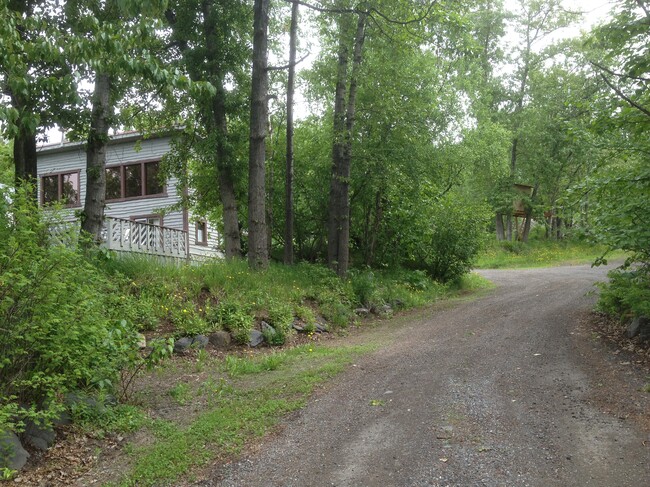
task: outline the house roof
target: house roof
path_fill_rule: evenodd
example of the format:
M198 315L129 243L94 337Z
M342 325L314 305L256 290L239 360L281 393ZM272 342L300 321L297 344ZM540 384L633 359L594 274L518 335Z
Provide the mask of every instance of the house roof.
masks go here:
M156 139L170 136L173 130L151 134L144 136L141 131L132 131L120 132L109 137L108 145L115 145L121 143L133 141L140 139ZM85 139L84 141L72 141L46 144L37 148L37 154L50 154L64 152L83 147L86 143Z

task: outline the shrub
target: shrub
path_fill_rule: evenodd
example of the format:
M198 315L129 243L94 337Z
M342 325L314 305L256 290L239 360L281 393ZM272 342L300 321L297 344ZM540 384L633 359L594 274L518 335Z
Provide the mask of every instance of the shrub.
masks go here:
M265 337L270 344L275 345L281 345L285 343L287 336L291 331L294 318L292 306L274 301L271 301L269 305L268 314L268 323L274 328L275 332L271 334L265 333Z
M598 306L599 310L620 318L628 316L650 316L650 266L641 266L636 268L623 267L612 271L608 274L609 282L600 285L601 291Z
M428 226L421 236L421 242L413 252L415 256L408 264L411 268L424 270L433 278L442 282L455 281L470 270L482 247L486 237L487 211L484 207L463 205L450 198L441 201L432 213Z
M50 236L50 228L55 224L62 226L54 210L42 211L31 197L28 188L22 188L12 195L11 204L0 194L0 321L2 328L0 335L0 429L18 430L23 419L49 422L62 408L62 394L69 390L80 388L113 390L121 369L128 359L115 351L136 348L136 332L122 333L119 329L121 308L113 306L108 297L118 292L115 286L76 249L57 244ZM63 234L63 241L74 241L75 229L69 229L69 240Z
M242 304L235 301L222 301L219 305L212 309L207 319L220 326L231 333L236 343L244 344L249 341L250 332L253 328L254 318L244 307Z
M349 274L350 282L356 298L357 303L361 305L369 308L373 305L379 304L380 299L378 299L378 283L374 273L369 268L364 270L351 270Z

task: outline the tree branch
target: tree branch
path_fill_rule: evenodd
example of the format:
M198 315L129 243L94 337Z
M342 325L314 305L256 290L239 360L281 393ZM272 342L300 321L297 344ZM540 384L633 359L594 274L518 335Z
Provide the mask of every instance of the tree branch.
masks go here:
M304 55L301 59L298 60L293 63L291 63L281 66L270 66L266 67L267 71L277 71L284 70L297 65L304 61L310 54L309 51L308 53Z
M647 78L627 75L622 73L618 73L594 61L590 60L590 64L591 64L599 69L608 73L609 74L620 78L629 79L646 82L650 82L650 78Z
M628 103L632 107L637 109L650 118L650 111L627 96L616 86L601 72L600 75L603 80L620 98ZM596 64L590 61L591 64L596 65Z

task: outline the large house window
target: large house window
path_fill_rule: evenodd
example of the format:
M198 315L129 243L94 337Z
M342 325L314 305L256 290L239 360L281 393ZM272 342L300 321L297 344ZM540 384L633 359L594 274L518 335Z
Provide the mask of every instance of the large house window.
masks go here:
M57 202L62 202L68 206L76 206L80 204L79 190L80 186L79 171L68 173L62 173L44 176L41 178L42 204Z
M159 178L159 161L151 161L147 162L141 162L106 168L106 200L114 200L132 198L139 198L164 194L165 190L164 186Z

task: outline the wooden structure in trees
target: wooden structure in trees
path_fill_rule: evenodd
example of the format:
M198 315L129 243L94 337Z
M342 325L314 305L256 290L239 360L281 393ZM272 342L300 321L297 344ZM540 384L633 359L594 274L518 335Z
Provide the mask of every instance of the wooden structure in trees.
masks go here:
M513 189L523 197L513 200L513 216L518 217L526 217L525 201L524 197L528 197L528 198L532 196L533 188L532 186L521 184L513 184Z

